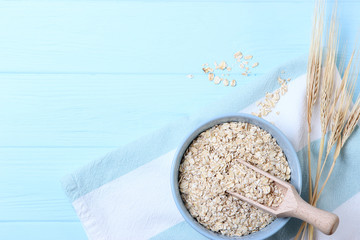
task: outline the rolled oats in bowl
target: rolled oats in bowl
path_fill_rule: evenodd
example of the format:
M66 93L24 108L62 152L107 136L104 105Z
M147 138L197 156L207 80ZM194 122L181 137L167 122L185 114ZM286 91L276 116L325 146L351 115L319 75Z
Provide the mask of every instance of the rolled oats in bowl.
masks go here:
M242 159L265 171L284 180L289 180L291 172L284 154L274 138L266 131L253 124L240 122L231 122L217 125L203 132L194 140L186 151L179 169L179 185L181 196L191 215L201 224L212 231L231 236L238 236L247 235L263 228L273 221L274 217L267 213L229 195L226 191L229 190L240 193L263 204L270 206L278 206L281 200L281 192L270 179L257 173L238 162L237 159Z
M296 153L287 139L275 126L257 117L245 114L239 114L230 116L221 117L213 120L196 129L185 141L183 145L179 148L174 160L172 172L172 189L175 202L178 208L185 219L195 230L212 239L263 239L270 236L280 229L289 220L286 218L276 219L267 213L231 196L227 191L236 192L267 206L276 207L281 203L283 197L282 193L270 179L255 172L240 163L239 158L273 175L286 181L290 181L299 191L301 187L301 172Z

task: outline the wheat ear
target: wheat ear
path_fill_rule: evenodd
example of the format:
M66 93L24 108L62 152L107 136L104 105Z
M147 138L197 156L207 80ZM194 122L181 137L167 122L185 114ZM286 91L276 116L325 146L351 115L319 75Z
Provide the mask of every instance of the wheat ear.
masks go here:
M360 94L359 94L355 103L352 108L351 113L350 111L349 117L345 125L342 136L341 147L343 147L345 143L348 139L354 130L356 126L360 119ZM359 67L357 67L355 71L353 73L353 77L355 78L355 82L356 82L358 77L359 71Z
M328 32L328 37L326 57L325 59L324 74L321 80L320 106L321 139L319 152L317 165L317 169L313 194L314 195L316 194L320 175L321 161L323 154L324 147L325 137L329 123L329 119L328 117L330 112L331 98L333 91L334 82L336 70L336 55L338 44L338 27L336 15L336 7L334 7L332 15Z
M307 112L308 134L308 144L307 148L308 154L308 170L309 192L309 201L312 202L312 181L311 158L311 127L312 113L313 107L317 99L319 90L321 71L323 51L322 45L324 17L324 0L320 0L316 2L314 12L314 22L312 34L312 38L309 55L307 71L307 91L306 95L307 105ZM301 239L304 239L305 234L307 226L305 223Z
M326 155L328 156L332 148L339 138L341 134L342 125L340 127L340 123L344 121L346 116L346 111L345 114L342 110L342 106L343 107L346 101L347 96L348 82L350 75L351 66L353 61L354 53L355 55L355 50L354 50L347 66L344 72L341 85L338 89L336 96L338 99L338 94L341 99L339 105L336 98L334 102L332 108L335 109L338 103L338 109L334 111L332 115L333 117L332 121L331 132L327 145L327 150Z
M344 78L346 87L343 90L341 94L341 98L339 106L334 118L334 123L332 129L331 128L332 133L329 139L329 141L331 140L337 144L333 158L332 164L326 178L319 192L313 200L314 200L315 205L318 200L330 177L332 173L338 157L340 153L342 146L342 138L341 134L345 126L345 120L351 104L357 78L358 71L353 71L352 74L349 74L352 63L352 61L350 61L344 74ZM321 174L325 165L325 161L321 171ZM327 149L327 156L330 151L331 150ZM333 131L337 131L334 134ZM354 56L355 49L353 53Z
M309 178L309 192L310 200L311 202L312 192L311 167L311 155L310 146L311 138L310 140L312 112L313 107L317 99L319 88L320 76L321 72L322 54L322 46L321 48L322 39L323 19L324 5L323 1L318 1L315 7L314 18L314 22L312 34L312 41L310 46L310 50L308 62L307 73L307 91L306 95L307 103L307 112L308 134L308 156Z
M354 130L357 123L359 122L360 118L360 95L353 107L348 120L344 128L341 145L343 147L345 143Z

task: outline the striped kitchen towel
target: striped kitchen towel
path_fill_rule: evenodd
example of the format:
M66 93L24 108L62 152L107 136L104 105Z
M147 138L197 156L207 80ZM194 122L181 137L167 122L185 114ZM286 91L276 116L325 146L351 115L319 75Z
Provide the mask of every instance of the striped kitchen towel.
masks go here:
M298 153L303 173L303 198L307 199L308 188L306 158L306 104L305 100L306 92L306 72L307 58L302 58L287 63L268 74L255 79L245 88L239 87L236 93L230 95L194 115L170 124L156 132L117 150L63 178L63 186L90 240L116 240L129 239L133 240L150 239L179 240L206 239L186 224L178 211L173 201L170 186L170 170L175 150L187 133L206 120L224 114L242 112L248 113L257 112L256 102L262 99L265 93L274 91L279 87L278 76L292 79L288 84L288 92L282 96L276 106L270 114L264 118L274 123L289 139ZM333 174L318 205L321 208L336 212L340 218L339 230L330 239L356 239L360 234L358 226L360 225L360 165L359 154L360 136L358 126L344 148ZM288 239L295 235L300 225L300 221L292 218L289 223L272 238L275 239ZM313 117L312 150L313 154L317 156L320 134L319 117L316 113ZM320 234L319 238L328 238ZM317 109L313 112L319 113Z

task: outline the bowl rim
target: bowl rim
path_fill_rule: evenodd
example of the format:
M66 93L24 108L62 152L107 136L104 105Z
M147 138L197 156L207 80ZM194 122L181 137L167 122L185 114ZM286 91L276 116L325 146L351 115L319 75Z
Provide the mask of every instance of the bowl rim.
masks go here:
M245 113L237 113L235 114L226 114L214 117L200 124L187 134L183 139L176 150L171 167L171 177L170 182L173 199L179 211L187 223L194 229L201 234L210 239L239 239L243 240L258 239L264 239L270 237L284 227L290 218L278 218L268 225L259 231L243 236L231 237L214 232L206 228L190 215L181 198L178 183L178 169L182 160L183 154L195 138L202 132L216 125L228 122L238 121L239 122L247 122L258 126L271 134L277 141L281 140L281 147L283 151L285 151L283 147L286 147L287 154L285 154L292 172L291 178L291 182L299 193L301 193L302 181L302 177L300 163L295 150L288 138L273 124L261 118ZM298 173L293 176L293 172L295 169ZM292 168L290 166L289 155L291 160Z

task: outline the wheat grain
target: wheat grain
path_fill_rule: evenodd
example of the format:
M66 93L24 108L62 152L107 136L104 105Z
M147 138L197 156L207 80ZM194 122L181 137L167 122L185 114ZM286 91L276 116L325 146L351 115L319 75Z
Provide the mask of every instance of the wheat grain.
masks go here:
M326 133L329 122L328 116L330 111L331 99L333 92L334 81L335 77L337 44L338 44L337 35L336 12L335 12L331 20L328 39L328 50L326 56L324 70L324 75L322 79L321 90L320 108L321 124L321 130L323 135L327 134Z
M350 112L349 118L344 128L344 133L343 131L341 146L343 147L345 143L349 137L352 133L355 128L356 124L359 122L360 118L360 98L359 96L355 104L352 109L351 114Z
M351 57L347 66L344 73L341 85L338 89L336 98L340 98L340 102L338 103L338 99L335 99L333 106L334 111L333 116L331 127L331 133L327 145L327 150L326 155L328 156L331 150L334 145L340 138L343 127L345 120L351 101L354 88L355 81L350 73L351 68L353 61L353 57L356 51L353 51L352 57Z
M341 135L342 127L343 129L343 124L345 120L345 109L343 106L341 110L340 108L337 112L336 110L333 117L333 122L331 125L331 134L328 141L327 146L327 150L326 155L328 156L332 148L339 139Z
M311 44L310 49L308 65L307 72L307 117L309 128L310 133L311 131L311 127L312 109L317 99L319 89L320 77L321 73L322 53L322 49L321 45L322 41L323 23L323 19L324 11L323 1L319 1L315 11L315 23L313 27L313 35Z
M341 147L343 147L345 143L348 139L354 130L356 125L359 121L360 117L360 95L358 95L358 97L354 105L353 106L348 119L344 127L344 130L342 136ZM359 57L359 53L358 51L357 58L357 63L354 68L352 74L354 85L356 81L357 81L359 73L360 67L359 69L360 62Z

